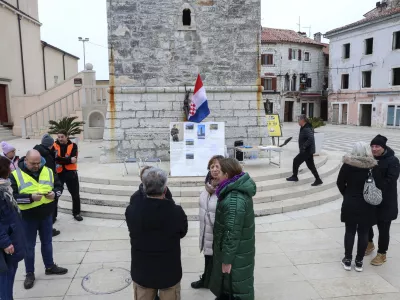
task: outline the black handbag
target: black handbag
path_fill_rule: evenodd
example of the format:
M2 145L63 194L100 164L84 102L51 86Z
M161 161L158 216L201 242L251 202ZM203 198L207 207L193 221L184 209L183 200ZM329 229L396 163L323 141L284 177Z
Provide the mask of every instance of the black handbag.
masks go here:
M223 276L221 286L221 295L216 299L219 300L240 300L240 298L233 295L232 282L232 275L230 274L228 275L229 279L229 291L224 291L224 284L225 274L223 274Z
M3 249L0 249L0 273L2 272L6 272L8 271L8 267L5 255L6 255Z

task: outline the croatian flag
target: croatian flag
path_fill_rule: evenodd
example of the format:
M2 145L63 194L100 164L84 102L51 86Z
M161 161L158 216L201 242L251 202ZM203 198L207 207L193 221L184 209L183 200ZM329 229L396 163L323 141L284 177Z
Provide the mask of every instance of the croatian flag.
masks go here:
M192 122L199 123L207 117L210 113L210 112L206 95L206 92L201 79L200 75L198 75L195 86L194 92L190 106L189 117L188 121Z

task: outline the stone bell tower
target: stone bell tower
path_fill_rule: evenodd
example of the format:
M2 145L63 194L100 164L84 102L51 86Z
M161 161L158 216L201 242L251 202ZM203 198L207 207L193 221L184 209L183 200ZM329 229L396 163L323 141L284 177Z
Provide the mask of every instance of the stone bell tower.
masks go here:
M259 52L261 21L260 16L260 0L107 0L108 10L108 28L110 75L110 98L104 135L104 150L101 162L117 161L127 156L134 157L158 157L169 160L169 122L184 121L183 103L185 98L185 87L193 90L197 74L201 75L206 91L211 114L205 121L226 121L226 145L232 149L235 140L241 139L250 144L260 144L262 138L266 137L264 107L262 102L259 72Z

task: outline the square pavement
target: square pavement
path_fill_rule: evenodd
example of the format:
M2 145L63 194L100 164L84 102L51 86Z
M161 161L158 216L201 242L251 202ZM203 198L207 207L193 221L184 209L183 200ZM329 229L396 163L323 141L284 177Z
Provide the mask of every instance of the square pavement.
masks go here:
M387 263L380 267L374 267L369 264L374 255L365 258L365 268L363 273L347 272L340 265L344 250L343 246L344 226L339 222L340 209L340 201L292 213L257 218L255 281L256 300L298 300L321 299L364 300L400 300L400 223L396 221L392 228L392 236ZM53 239L55 262L69 269L69 273L62 276L45 276L40 251L40 244L36 248L36 284L32 290L23 289L24 265L20 263L16 278L14 293L14 299L49 300L106 300L110 299L129 300L133 299L132 285L114 294L98 295L87 292L82 287L82 282L89 273L102 268L119 268L130 270L130 247L128 231L124 221L85 218L83 222L77 223L70 215L61 214L55 227L61 230L61 235ZM182 300L216 299L208 290L191 290L190 283L198 279L203 269L203 257L198 248L198 237L199 223L190 221L188 236L182 240L182 260L184 273L182 281ZM110 284L116 278L110 278Z

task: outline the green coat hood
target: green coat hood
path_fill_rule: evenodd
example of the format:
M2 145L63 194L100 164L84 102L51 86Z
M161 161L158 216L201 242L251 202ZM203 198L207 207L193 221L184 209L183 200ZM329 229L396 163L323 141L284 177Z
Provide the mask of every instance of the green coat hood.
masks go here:
M248 173L246 173L237 180L233 182L228 184L227 186L222 189L219 195L219 199L221 199L225 198L227 194L228 194L232 191L235 190L248 196L249 197L253 197L256 193L256 185L254 181L250 177Z

